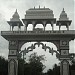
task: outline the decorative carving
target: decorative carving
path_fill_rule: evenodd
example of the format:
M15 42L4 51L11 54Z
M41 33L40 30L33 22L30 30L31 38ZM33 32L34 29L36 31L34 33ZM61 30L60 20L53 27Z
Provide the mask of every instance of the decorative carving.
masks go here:
M48 49L49 49L49 53L52 53L52 56L54 52L55 53L59 55L59 52L55 50L54 51L52 47L52 50L48 45L47 47L45 43L45 46L42 48L46 50L45 51Z
M15 50L10 50L9 53L9 55L16 55L17 53L17 51Z
M11 40L13 41L9 41L9 50L18 50L18 42L15 40Z
M69 55L69 50L61 50L61 55Z
M23 50L19 52L19 56L21 59L22 55L23 52L23 58L24 60L24 55L27 55L25 54L31 51L33 51L33 49L35 49L33 45L33 43L31 46L26 49L26 48Z
M41 44L43 48L44 46L44 44L40 42L36 43L34 43L34 49L37 44L38 46L38 48Z
M17 41L13 40L14 41L9 41L9 44L12 45L17 45Z
M60 41L60 46L69 46L69 40L64 40L66 39Z
M62 41L62 45L67 45L67 41Z
M38 45L38 48L41 44L42 46L42 50L43 48L46 52L47 49L49 49L49 54L50 52L53 56L53 52L54 54L55 52L58 59L60 54L58 51L54 50L53 51L53 47L52 50L48 45L47 47L45 43L45 46L43 43L37 42L39 43L34 43L34 46L33 44L29 47L26 49L26 47L24 51L23 49L19 54L20 58L21 57L23 52L23 58L24 60L24 55L26 55L26 53L30 52L28 51L33 51L34 48L35 50L35 46Z

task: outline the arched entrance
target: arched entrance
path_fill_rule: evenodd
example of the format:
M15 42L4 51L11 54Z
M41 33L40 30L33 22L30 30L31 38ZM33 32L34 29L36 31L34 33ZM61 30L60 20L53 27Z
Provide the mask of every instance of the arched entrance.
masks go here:
M40 42L39 44L38 42L29 42L29 43L25 43L24 45L22 45L20 53L21 53L22 57L23 60L26 60L27 59L28 62L28 59L31 54L36 53L37 51L38 57L40 55L40 56L42 55L46 57L46 61L43 62L43 65L45 65L47 67L43 70L43 72L47 72L47 70L51 68L52 69L54 64L56 63L56 64L59 63L58 58L56 56L58 51L57 51L57 47L53 43L50 42ZM44 44L47 47L46 49L43 48ZM20 68L20 70L19 71L21 71L23 69L23 66L22 69ZM34 46L33 48L35 49L32 49L32 45ZM51 50L53 48L54 52ZM56 61L55 63L54 61ZM26 74L23 72L24 74ZM48 66L48 65L50 65ZM22 63L21 64L22 64ZM24 64L25 65L25 64ZM24 71L24 70L23 70ZM60 72L60 71L59 71ZM23 75L23 74L22 75Z
M26 55L27 52L28 54L28 52L36 50L36 45L38 50L40 47L41 49L50 53L53 55L53 53L56 53L56 55L59 54L59 51L57 51L57 48L53 43L49 42L28 42L30 43L25 43L23 46L22 44L21 51L18 52L21 53L22 53L22 55ZM25 54L23 54L23 53L24 53Z

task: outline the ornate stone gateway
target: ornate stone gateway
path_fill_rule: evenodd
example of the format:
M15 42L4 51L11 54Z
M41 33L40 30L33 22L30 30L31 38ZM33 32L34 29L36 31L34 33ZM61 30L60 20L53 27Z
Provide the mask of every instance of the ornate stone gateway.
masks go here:
M48 8L34 8L36 7L32 8L26 11L26 14L24 19L22 19L23 23L21 21L18 14L17 9L16 11L10 20L9 22L8 20L8 22L10 26L10 31L2 31L1 34L5 39L9 41L9 50L8 61L9 59L8 66L8 75L18 75L18 57L20 52L21 54L21 51L20 51L23 44L27 43L28 42L38 42L36 43L31 45L31 47L29 47L22 52L25 53L31 50L35 49L35 45L37 44L38 46L41 45L42 45L42 47L46 52L46 49L49 49L49 52L53 54L55 51L57 58L59 58L61 63L60 66L60 75L69 75L69 62L70 58L69 51L69 43L72 39L73 41L75 37L75 30L69 30L69 26L70 26L72 21L68 19L67 15L64 10L64 8L60 15L60 17L58 21L57 22L55 17L54 19L54 16L53 11ZM55 44L57 48L57 51L53 50L53 48L51 49L50 47L46 46L47 45L40 42L51 42ZM32 31L28 31L27 28L29 24L32 24L33 25L33 29ZM51 25L52 29L53 30L50 30L46 31L45 28L47 24ZM35 28L35 26L38 24L42 24L44 28L43 29L39 28ZM66 26L67 30L61 30L61 26ZM59 30L55 30L54 27L54 25L57 25L59 28ZM18 27L18 31L15 31L14 28L16 26ZM21 30L21 25L22 27L24 22L24 30Z

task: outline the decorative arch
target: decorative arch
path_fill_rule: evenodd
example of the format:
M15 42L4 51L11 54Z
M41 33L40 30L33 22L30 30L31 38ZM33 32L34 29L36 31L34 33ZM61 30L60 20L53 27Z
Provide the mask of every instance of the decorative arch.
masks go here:
M27 53L34 50L36 45L38 45L38 48L41 44L42 46L42 50L43 48L46 52L47 49L49 49L49 54L50 52L53 56L53 53L56 53L56 57L59 58L60 53L58 51L54 50L52 49L54 48L51 48L45 44L41 42L37 42L33 44L27 48L23 49L25 50L20 51L20 56L22 52L23 54L23 59L25 54L26 56L26 52ZM56 46L55 43L54 45Z

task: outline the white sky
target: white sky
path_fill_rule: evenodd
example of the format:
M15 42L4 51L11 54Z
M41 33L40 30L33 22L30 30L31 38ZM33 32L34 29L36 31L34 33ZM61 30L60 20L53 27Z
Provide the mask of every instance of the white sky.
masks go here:
M43 9L44 6L51 9L51 11L52 9L55 17L55 19L56 17L58 21L58 19L60 14L63 8L64 8L70 20L72 20L72 25L71 23L70 29L75 29L74 26L75 28L74 23L74 0L0 0L0 31L9 30L9 26L6 21L9 20L10 20L10 19L14 13L16 9L17 9L21 19L23 19L26 11L27 10L30 8L33 8L35 5L35 7L39 7L39 4ZM4 38L0 36L0 55L2 55L6 57L7 59L8 53L8 40L7 42ZM47 67L47 69L51 67L52 67L52 66L56 61L58 64L58 61L55 56L50 56L52 55L45 52L46 57L47 61L46 60L45 64ZM74 49L74 43L72 40L70 43L70 52L74 52L75 47ZM42 50L41 47L40 48L36 48L36 50L41 49L40 52ZM38 50L39 54L40 54L40 53ZM44 54L44 51L43 52Z

